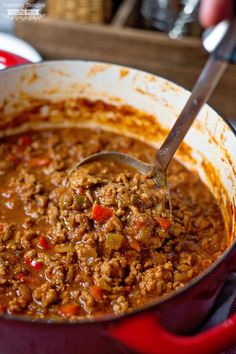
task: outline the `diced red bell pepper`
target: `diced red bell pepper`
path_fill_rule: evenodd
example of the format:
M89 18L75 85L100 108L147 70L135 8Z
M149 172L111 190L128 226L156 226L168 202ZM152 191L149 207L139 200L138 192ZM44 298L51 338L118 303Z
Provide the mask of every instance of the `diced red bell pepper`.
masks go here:
M92 216L93 220L97 221L98 222L103 223L109 219L113 214L113 209L106 207L101 206L97 204L96 203L93 207L92 212Z
M48 166L50 164L51 160L48 158L33 158L28 161L28 165L31 167L41 167Z
M23 272L19 272L15 277L17 281L18 280L22 283L24 283L26 279L25 274Z
M19 145L25 147L30 146L32 144L32 140L30 136L28 135L23 135L19 137L18 142Z
M136 220L134 224L134 227L136 231L139 231L144 225L145 224L144 221L138 220Z
M31 258L27 257L25 259L25 263L30 266L38 270L42 268L43 267L43 263L38 261L34 259L32 260Z
M70 304L62 305L59 310L59 313L65 316L70 316L77 315L79 311L79 305L75 304L76 303L72 303Z
M43 235L40 235L39 238L38 243L39 247L45 250L48 250L49 249L49 245L47 240L46 239Z
M31 262L31 266L36 269L41 269L43 267L43 263L41 262L35 261L37 260L32 260Z
M80 187L78 188L79 190L79 194L84 195L85 193L84 188Z
M161 227L162 229L167 230L168 230L171 224L171 223L170 219L168 219L158 216L156 219L156 220Z
M100 299L101 301L103 291L102 291L101 287L97 286L92 286L91 289L91 293L95 300L99 301Z
M135 250L138 252L140 252L141 248L139 241L135 240L130 240L132 241L129 241L130 246Z

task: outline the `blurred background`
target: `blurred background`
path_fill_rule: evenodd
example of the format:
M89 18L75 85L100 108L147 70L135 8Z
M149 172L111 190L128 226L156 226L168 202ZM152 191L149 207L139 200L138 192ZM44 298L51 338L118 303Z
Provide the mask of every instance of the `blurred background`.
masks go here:
M152 72L171 80L187 88L191 89L206 60L208 55L202 47L201 38L203 30L198 22L199 0L60 0L0 0L0 49L11 50L22 56L28 52L29 47L25 48L23 42L17 42L13 40L12 35L16 36L31 45L41 55L28 57L30 60L37 61L42 59L86 59L117 63L138 68ZM227 71L224 77L210 101L211 105L229 120L236 120L235 93L236 83L236 68L232 65Z
M2 0L0 4L0 13L1 17L0 28L1 31L10 32L14 32L14 22L17 20L23 20L23 17L35 17L34 20L41 14L60 19L65 20L84 23L113 24L119 23L125 25L127 20L132 17L132 23L126 23L135 27L168 33L173 38L179 38L185 35L190 35L199 36L201 32L201 28L197 21L197 17L199 5L199 0L130 0L126 1L122 0L64 0L27 1L21 0ZM29 10L24 12L23 10Z

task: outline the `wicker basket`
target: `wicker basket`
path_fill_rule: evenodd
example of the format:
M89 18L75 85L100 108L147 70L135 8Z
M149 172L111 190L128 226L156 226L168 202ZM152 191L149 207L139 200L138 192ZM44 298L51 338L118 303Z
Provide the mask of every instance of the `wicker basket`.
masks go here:
M48 16L54 17L66 20L73 21L85 22L94 23L102 23L109 22L111 18L112 14L112 0L46 0L46 9Z

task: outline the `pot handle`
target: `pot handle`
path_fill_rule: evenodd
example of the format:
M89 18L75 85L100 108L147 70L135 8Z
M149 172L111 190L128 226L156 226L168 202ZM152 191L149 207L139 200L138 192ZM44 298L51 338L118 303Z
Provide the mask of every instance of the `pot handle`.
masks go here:
M7 52L3 50L0 50L0 67L4 69L5 68L22 64L26 64L31 62L28 60L17 55Z
M155 314L146 314L144 315L138 315L130 317L125 320L121 320L118 324L114 324L108 328L109 335L118 340L130 348L140 353L151 354L167 354L171 353L180 354L213 354L221 352L229 348L236 343L236 313L220 324L200 334L189 336L176 335L166 330L161 326L159 316Z

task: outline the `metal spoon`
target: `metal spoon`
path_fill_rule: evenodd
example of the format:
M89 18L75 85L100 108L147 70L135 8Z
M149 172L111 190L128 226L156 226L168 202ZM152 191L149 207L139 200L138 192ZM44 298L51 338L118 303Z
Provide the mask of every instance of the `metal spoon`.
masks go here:
M228 24L227 29L221 37L219 42L216 48L209 58L196 83L188 100L179 116L166 139L160 148L157 152L156 159L154 164L147 164L127 154L112 151L97 153L86 158L76 165L70 173L69 176L79 169L82 165L101 160L110 160L130 166L142 173L148 175L153 178L158 188L165 190L170 207L171 205L168 191L166 174L167 168L172 158L185 136L203 105L208 99L212 93L232 58L233 58L233 53L236 46L236 19Z

